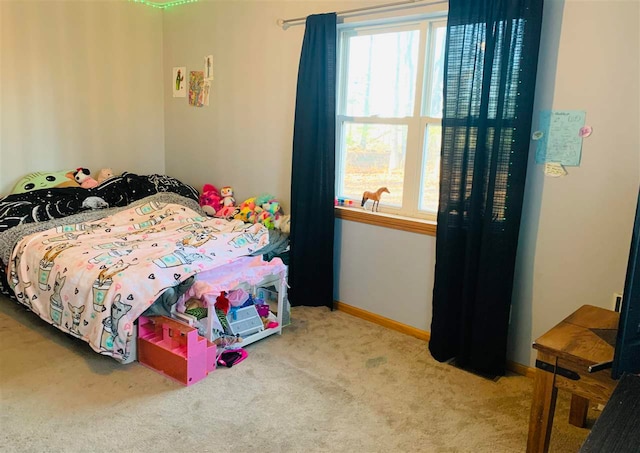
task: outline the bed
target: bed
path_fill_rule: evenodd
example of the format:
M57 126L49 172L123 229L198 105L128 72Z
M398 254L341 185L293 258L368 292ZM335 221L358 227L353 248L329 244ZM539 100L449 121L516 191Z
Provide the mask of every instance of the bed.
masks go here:
M185 294L205 300L242 284L255 285L266 281L286 286L286 266L278 259L264 261L260 253L269 243L269 231L262 225L209 217L199 208L197 190L166 175L142 176L126 173L92 189L70 188L41 190L8 196L0 201L0 258L1 262L0 290L57 328L88 343L94 351L126 363L135 359L136 321L143 314L167 314ZM282 310L280 310L278 334L282 325Z

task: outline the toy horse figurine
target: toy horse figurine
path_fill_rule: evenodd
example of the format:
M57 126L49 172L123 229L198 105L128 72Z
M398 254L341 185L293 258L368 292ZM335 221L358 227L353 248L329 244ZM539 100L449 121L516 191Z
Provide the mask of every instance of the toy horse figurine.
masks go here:
M390 193L386 187L380 187L377 191L373 192L365 191L362 199L361 206L365 207L364 206L368 199L373 201L372 208L372 212L377 211L379 207L379 203L380 199L382 193Z

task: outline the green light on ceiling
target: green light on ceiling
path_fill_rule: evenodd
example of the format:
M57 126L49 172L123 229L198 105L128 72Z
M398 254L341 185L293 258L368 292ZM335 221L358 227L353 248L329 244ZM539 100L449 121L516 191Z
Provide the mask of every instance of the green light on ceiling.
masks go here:
M131 2L142 4L148 6L159 9L166 9L175 6L184 4L197 2L199 0L176 0L171 2L163 3L158 3L150 1L144 0L128 0Z

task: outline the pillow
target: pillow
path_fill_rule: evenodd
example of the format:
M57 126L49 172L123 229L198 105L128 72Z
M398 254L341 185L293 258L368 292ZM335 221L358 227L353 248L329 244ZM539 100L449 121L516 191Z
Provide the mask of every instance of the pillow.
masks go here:
M58 187L80 187L73 177L74 170L63 170L56 172L35 172L27 175L16 184L12 192L13 194L17 194L29 192L35 190Z

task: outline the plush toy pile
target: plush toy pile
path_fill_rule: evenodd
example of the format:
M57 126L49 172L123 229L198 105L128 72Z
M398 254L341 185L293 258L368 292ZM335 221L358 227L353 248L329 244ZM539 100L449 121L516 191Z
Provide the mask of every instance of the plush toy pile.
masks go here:
M50 172L34 172L27 175L19 181L14 187L11 193L16 194L24 193L42 189L72 187L93 188L110 178L114 177L112 170L108 168L101 169L97 174L95 180L91 175L90 169L79 167L75 169Z
M229 186L225 186L220 191L214 186L210 184L205 184L199 199L200 205L208 215L221 218L241 220L246 223L260 223L269 229L277 228L284 233L289 233L290 229L290 216L284 214L279 202L272 195L264 194L257 197L252 197L247 199L237 206L233 197L233 189Z

